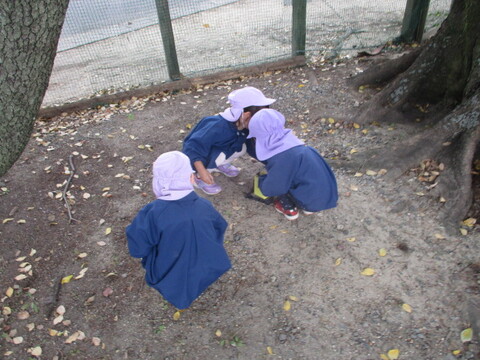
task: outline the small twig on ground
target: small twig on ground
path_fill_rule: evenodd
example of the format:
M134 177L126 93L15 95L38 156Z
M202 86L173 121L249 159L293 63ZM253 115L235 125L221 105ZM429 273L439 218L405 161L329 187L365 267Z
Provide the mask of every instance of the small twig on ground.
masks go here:
M65 203L68 212L69 220L69 224L73 221L79 221L75 219L74 219L71 212L70 205L66 196L66 194L71 184L71 182L76 170L73 161L73 155L69 155L69 163L71 171L70 175L68 179L62 194L62 197Z

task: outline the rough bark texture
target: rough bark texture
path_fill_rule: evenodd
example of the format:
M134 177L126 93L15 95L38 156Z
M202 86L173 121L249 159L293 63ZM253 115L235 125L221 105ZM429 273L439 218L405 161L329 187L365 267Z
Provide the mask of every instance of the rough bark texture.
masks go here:
M41 0L35 1L13 0L0 0L0 176L4 175L21 154L29 140L34 122L47 88L56 53L57 45L68 4L68 0Z
M417 166L423 159L434 159L447 165L439 178L435 192L447 198L444 216L448 223L456 223L466 215L472 201L471 176L472 163L480 136L480 20L480 2L476 0L454 0L450 13L436 35L423 45L421 52L411 66L398 76L382 90L368 103L356 120L360 122L388 120L406 120L418 104L431 110L425 114L418 112L416 116L423 116L429 125L416 136L396 145L389 154L382 151L382 156L376 156L375 151L368 155L368 160L372 166L384 167L388 164L396 164L390 173L393 179L410 168ZM362 75L360 79L353 79L352 83L356 85L366 79L371 83L379 83L374 77ZM386 73L385 68L380 74Z

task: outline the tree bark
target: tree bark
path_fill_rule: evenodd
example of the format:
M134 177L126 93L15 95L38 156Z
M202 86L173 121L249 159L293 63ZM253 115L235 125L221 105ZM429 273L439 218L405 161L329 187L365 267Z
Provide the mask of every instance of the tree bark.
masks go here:
M30 138L34 123L46 91L53 66L57 45L68 4L68 0L0 0L0 176L4 175L22 153Z
M480 137L480 20L480 0L454 0L450 13L435 36L422 46L421 52L411 66L393 80L367 103L355 121L362 123L387 119L412 120L420 117L425 119L428 126L415 136L394 146L391 151L386 153L381 148L382 156L378 156L378 150L365 154L365 158L358 160L380 168L395 163L395 168L388 172L393 180L407 170L418 165L425 159L433 159L446 166L438 179L438 185L432 190L432 194L441 194L447 200L443 217L449 225L456 223L466 215L472 201L471 176L472 164ZM351 81L355 86L366 79L371 83L377 83L377 79L368 72L368 78L364 75ZM430 109L427 113L416 110L420 107ZM379 74L383 74L388 71L384 69Z

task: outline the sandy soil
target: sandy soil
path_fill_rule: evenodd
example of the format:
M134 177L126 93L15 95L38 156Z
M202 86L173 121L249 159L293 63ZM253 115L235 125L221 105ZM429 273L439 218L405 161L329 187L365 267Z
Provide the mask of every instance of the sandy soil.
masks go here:
M479 228L459 224L466 234L448 232L436 217L442 205L411 172L391 183L375 169L346 170L335 166L333 158L350 159L368 148L388 149L392 143L418 130L387 122L358 127L355 123L355 112L372 94L347 88L345 79L367 65L353 60L345 64L308 67L217 84L174 94L160 94L78 114L67 114L47 122L39 121L24 155L0 181L0 266L2 325L1 355L6 359L150 359L382 359L394 359L397 348L401 359L476 359L480 351L477 332L479 293ZM124 230L139 209L153 199L150 187L151 164L160 153L181 148L181 142L195 121L224 109L227 94L232 90L247 85L258 87L268 96L278 99L274 107L285 114L290 128L333 163L341 198L335 209L289 222L269 206L245 198L253 176L262 166L246 157L236 164L244 169L238 178L217 177L225 191L209 198L230 224L224 242L234 267L177 318L175 309L144 284L140 263L128 255ZM475 331L472 341L462 342L461 332L473 326ZM71 223L62 193L68 184L67 198L74 219ZM361 275L365 268L375 269L372 276ZM59 283L71 275L70 282Z

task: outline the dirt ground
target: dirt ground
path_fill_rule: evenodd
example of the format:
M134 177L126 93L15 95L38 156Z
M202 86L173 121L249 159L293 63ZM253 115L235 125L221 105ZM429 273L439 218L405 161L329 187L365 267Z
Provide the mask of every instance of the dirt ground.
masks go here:
M366 149L378 148L380 153L419 128L387 122L358 126L354 119L360 105L369 99L372 90L361 92L346 86L346 78L369 65L352 59L342 64L326 64L264 74L171 94L161 94L38 122L31 140L22 157L1 180L0 210L1 354L5 359L280 359L364 360L383 359L447 360L479 358L478 315L480 270L478 226L459 225L458 231L448 232L437 217L443 205L412 172L389 182L380 169L343 169L335 166L335 159L351 159ZM200 118L224 110L228 92L247 85L258 87L268 96L278 99L273 107L286 115L289 126L308 144L317 148L332 165L339 185L340 199L337 208L290 222L269 206L245 198L254 174L263 166L247 157L236 162L243 170L238 178L216 177L225 191L209 198L229 223L224 242L234 267L214 284L184 312L179 313L156 292L145 285L139 261L128 255L124 230L140 208L154 199L150 185L152 163L161 152L181 149L181 141ZM474 335L470 342L466 330L473 327ZM373 269L374 275L364 275L364 269Z

